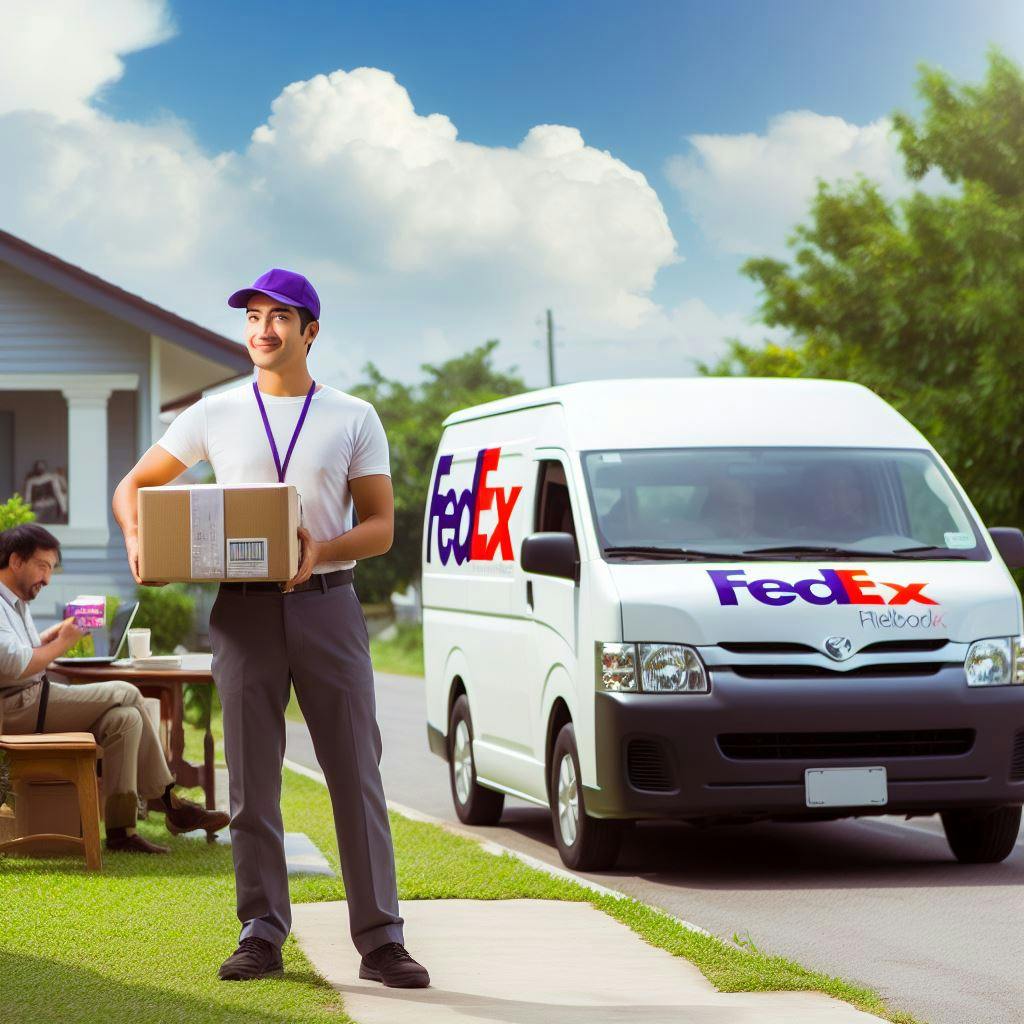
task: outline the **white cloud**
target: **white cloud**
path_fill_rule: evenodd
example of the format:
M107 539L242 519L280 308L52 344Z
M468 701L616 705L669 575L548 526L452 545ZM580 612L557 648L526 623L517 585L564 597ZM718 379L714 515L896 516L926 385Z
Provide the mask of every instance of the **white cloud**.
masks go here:
M727 340L735 338L749 345L759 345L767 340L784 344L788 332L778 328L769 328L742 313L716 311L700 298L691 297L668 309L656 308L632 333L597 336L580 345L575 343L574 331L556 332L556 339L563 338L556 346L556 375L559 380L629 376L690 376L695 374L698 361L713 364L725 352Z
M879 184L884 195L893 199L915 187L906 178L889 119L883 118L860 127L837 117L802 110L786 112L770 120L765 134L699 135L690 136L691 152L670 158L665 171L679 192L688 213L712 242L727 252L742 254L784 253L786 237L798 223L805 221L818 178L831 182L863 174ZM922 186L929 189L942 188L937 177L929 175Z
M0 62L0 114L16 110L41 110L63 117L83 117L91 112L87 102L104 86L118 80L124 71L121 56L160 43L174 33L165 0L19 0L5 0L2 9L3 58Z
M447 301L471 292L489 303L507 307L515 292L524 297L551 293L624 326L638 322L650 304L646 297L659 268L675 259L675 242L658 197L642 175L605 152L587 146L577 129L556 125L535 125L517 148L486 147L458 140L455 126L444 114L417 115L406 90L386 71L360 67L289 85L273 103L269 121L255 130L245 160L252 173L307 231L305 246L360 275L391 274L390 283L413 282Z
M668 309L650 298L657 273L679 259L662 203L644 176L608 152L589 146L576 128L554 124L535 125L516 146L484 146L460 139L455 124L443 113L420 114L394 75L371 67L316 76L285 87L244 150L210 155L197 144L187 124L171 119L143 124L114 120L96 107L98 90L121 75L123 54L163 39L172 29L163 3L92 0L93 28L78 33L27 17L17 47L27 54L46 52L69 69L59 82L43 81L27 59L0 71L0 226L149 299L232 336L240 335L240 316L226 307L225 296L272 265L300 269L315 282L323 302L322 330L310 361L315 377L345 386L359 379L362 364L371 357L389 374L412 380L423 361L438 362L499 336L498 364L516 364L531 385L545 382L546 360L536 317L552 306L559 322L571 325L557 359L561 378L691 372L696 359L714 360L728 336L755 342L770 334L740 314L716 311L695 297Z
M461 349L499 335L508 353L532 331L535 315L550 304L575 320L585 335L614 330L629 335L659 311L649 296L658 270L676 260L675 242L659 198L643 176L607 152L587 146L577 129L558 125L535 125L517 147L486 147L462 140L446 115L418 115L406 90L386 71L362 67L291 84L282 91L245 151L210 156L201 150L185 125L172 120L143 125L118 121L91 110L85 116L58 118L53 112L19 111L0 116L0 148L5 154L0 222L6 229L145 296L213 327L235 333L239 324L223 305L225 295L274 264L307 272L321 293L324 312L319 358L333 372L353 374L352 359L359 350L371 352L392 372L416 373L419 343L435 354L440 339Z

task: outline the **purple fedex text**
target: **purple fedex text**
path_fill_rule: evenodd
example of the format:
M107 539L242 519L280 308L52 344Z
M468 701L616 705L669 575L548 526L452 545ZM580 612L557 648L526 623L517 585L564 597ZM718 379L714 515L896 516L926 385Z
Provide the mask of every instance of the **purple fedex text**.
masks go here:
M737 591L745 590L760 603L772 606L788 605L799 598L812 605L847 604L860 605L901 605L920 604L933 606L939 603L924 593L927 582L904 583L872 580L864 569L819 569L819 577L811 577L791 583L783 580L766 578L747 580L745 570L707 570L722 606L739 604ZM878 587L886 588L885 592L879 592Z

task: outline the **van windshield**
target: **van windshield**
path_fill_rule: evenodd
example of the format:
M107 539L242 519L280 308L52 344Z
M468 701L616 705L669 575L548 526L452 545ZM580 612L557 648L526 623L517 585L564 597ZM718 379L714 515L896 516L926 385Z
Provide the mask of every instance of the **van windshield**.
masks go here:
M606 558L782 558L819 557L962 558L987 561L990 557L979 530L939 462L925 449L737 448L592 451L581 453L587 486L602 551Z

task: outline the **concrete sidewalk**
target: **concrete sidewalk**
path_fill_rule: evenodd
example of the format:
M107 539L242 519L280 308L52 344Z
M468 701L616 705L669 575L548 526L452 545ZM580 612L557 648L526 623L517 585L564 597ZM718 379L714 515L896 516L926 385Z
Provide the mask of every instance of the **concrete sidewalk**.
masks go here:
M819 993L719 993L692 963L646 943L630 929L588 904L524 899L491 901L454 900L402 901L407 949L431 971L431 988L416 990L393 989L358 979L359 957L350 941L345 902L294 905L293 934L315 967L344 998L346 1012L359 1024L477 1024L549 1024L735 1024L876 1024L880 1019Z

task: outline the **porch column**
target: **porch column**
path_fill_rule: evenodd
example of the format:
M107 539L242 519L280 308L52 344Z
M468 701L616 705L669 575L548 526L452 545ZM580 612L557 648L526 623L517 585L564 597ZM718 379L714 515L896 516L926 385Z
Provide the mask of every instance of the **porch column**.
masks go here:
M68 526L72 532L88 538L90 543L104 545L109 541L108 448L108 403L112 388L94 381L82 380L62 384L62 391L67 402L69 517Z

